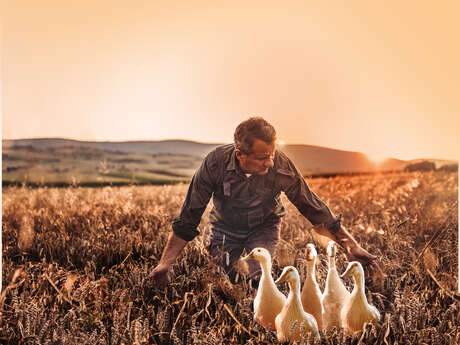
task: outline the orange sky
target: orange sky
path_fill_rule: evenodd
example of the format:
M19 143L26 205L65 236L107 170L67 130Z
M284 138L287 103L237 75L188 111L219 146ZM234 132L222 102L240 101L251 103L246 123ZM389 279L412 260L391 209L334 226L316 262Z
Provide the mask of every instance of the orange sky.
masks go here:
M8 2L4 18L2 60L2 138L63 137L92 140L114 140L183 138L206 142L231 142L235 125L251 115L262 115L275 126L281 139L288 143L302 143L401 158L460 158L460 27L458 23L460 1L296 1L282 2L212 1L160 1L156 0L102 1L15 0Z

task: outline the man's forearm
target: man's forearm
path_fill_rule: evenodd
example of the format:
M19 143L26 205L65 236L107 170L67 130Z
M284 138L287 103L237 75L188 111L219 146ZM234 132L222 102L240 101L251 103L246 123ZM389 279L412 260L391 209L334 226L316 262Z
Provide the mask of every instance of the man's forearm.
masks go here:
M314 231L321 235L325 236L334 241L344 248L346 252L347 257L349 261L359 261L362 265L366 265L372 263L377 257L371 254L361 247L358 243L353 237L346 229L344 226L340 226L340 228L336 231L332 231L323 226L314 227ZM377 269L381 271L377 266Z
M342 226L340 226L339 230L334 233L330 230L325 227L320 225L313 228L315 232L321 235L325 236L334 241L340 245L348 252L353 247L359 245L349 232Z
M171 232L161 258L159 264L162 264L170 266L174 264L177 258L187 243L188 242L184 240L175 235L173 232Z

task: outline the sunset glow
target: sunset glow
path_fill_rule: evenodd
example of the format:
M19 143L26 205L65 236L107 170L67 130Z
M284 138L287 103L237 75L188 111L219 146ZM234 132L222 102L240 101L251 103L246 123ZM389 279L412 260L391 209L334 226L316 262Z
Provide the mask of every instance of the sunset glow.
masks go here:
M383 163L386 159L387 161L388 157L384 155L380 154L366 154L366 155L370 161L377 165Z
M63 2L56 0L20 0L8 2L4 18L2 101L3 138L63 137L86 140L145 140L186 139L204 142L230 143L237 124L252 115L262 116L274 125L279 136L289 144L306 144L367 153L374 160L381 161L384 156L404 159L431 158L459 159L460 103L458 84L460 77L460 33L457 15L460 11L460 1L428 2L384 1L322 2L304 1L285 4L269 1L251 3L236 1L221 3L193 0L185 2L134 0L130 2L94 1Z

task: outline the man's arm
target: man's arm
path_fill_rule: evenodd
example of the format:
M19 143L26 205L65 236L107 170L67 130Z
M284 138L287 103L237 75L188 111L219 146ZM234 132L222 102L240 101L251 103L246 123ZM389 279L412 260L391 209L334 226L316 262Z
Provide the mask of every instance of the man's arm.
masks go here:
M203 213L211 197L215 187L215 181L216 159L212 151L204 160L199 168L194 175L188 189L187 195L181 210L179 217L175 218L172 224L173 231L169 236L167 243L159 263L147 277L150 280L162 289L169 281L168 274L172 266L188 241L190 241L199 234L197 229Z
M163 288L169 283L168 274L172 266L175 262L180 253L187 243L188 242L180 238L171 232L159 263L152 272L148 275L147 279L151 279L157 284L159 288Z
M344 248L350 261L358 261L363 265L369 264L377 258L364 250L340 222L340 217L335 217L329 208L315 193L311 191L308 185L300 173L291 161L284 155L284 160L285 170L289 172L282 177L282 186L289 200L295 205L302 215L310 221L315 226L314 231L321 235L325 236L334 241Z
M346 229L342 224L336 231L336 233L322 225L320 225L313 228L315 232L320 235L325 236L334 241L344 248L346 252L347 258L351 261L358 261L363 265L367 265L371 263L377 257L364 250L353 237Z

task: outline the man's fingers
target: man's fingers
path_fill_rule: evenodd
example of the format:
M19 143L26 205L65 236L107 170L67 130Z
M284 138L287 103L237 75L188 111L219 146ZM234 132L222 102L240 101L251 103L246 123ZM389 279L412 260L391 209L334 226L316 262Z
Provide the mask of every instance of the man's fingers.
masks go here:
M373 261L371 264L371 269L376 272L379 276L384 277L385 277L385 275L383 271L378 263L379 262Z
M376 256L371 256L373 257L365 257L365 261L364 265L370 265L370 266L374 265L377 258Z
M366 282L373 282L378 281L382 282L386 277L385 273L384 273L379 264L377 261L373 261L368 264L364 266L363 267L365 271L366 278Z
M377 256L374 255L369 253L370 260L371 260L373 261L377 259Z
M155 285L155 287L159 288L160 289L164 289L166 287L167 283L163 281L157 281Z
M168 269L166 268L160 268L158 267L148 274L147 279L148 283L153 287L162 289L167 286L169 282L168 273Z

